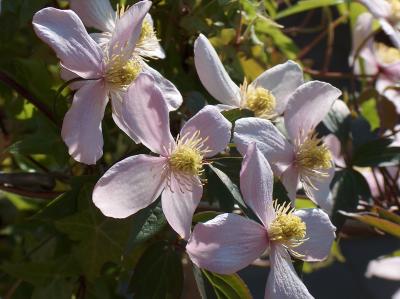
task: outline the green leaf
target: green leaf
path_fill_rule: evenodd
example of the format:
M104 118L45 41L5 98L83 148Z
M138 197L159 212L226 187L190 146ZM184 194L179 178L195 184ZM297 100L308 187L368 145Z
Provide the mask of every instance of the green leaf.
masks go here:
M398 224L400 224L400 216L396 214L378 206L374 206L373 208L372 206L372 211L378 214L380 218L382 218Z
M175 299L181 297L183 286L183 270L181 260L181 256L173 247L162 242L153 244L142 256L137 263L130 284L130 289L133 293L133 297L139 299L157 298L158 299Z
M211 220L222 213L214 211L203 211L205 212L200 212L195 214L193 217L192 222L195 223L201 222L202 223L206 222L210 220Z
M202 269L201 271L210 283L218 299L252 299L252 296L247 286L244 282L239 276L238 274L224 275L210 272L206 270Z
M304 1L300 1L296 4L276 14L274 18L275 20L295 14L309 10L328 6L340 4L346 2L343 0L302 0Z
M250 110L237 108L238 109L234 109L223 111L222 113L226 119L233 123L237 120L241 118L254 116L253 112L251 111Z
M334 204L332 215L332 223L340 230L346 219L342 214L338 213L339 210L349 212L355 212L358 204L359 200L369 201L371 197L370 190L368 184L363 176L358 172L352 169L345 169L335 173L335 176L331 184L331 187Z
M382 167L389 166L398 165L400 161L400 147L389 147L393 140L385 138L380 138L364 144L359 147L355 152L353 158L353 164L357 166L364 167Z

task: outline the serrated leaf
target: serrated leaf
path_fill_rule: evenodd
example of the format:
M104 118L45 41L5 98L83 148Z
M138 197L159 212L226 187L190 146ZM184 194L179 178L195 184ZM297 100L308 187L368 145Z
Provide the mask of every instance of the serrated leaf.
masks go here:
M183 270L181 260L181 256L173 247L162 242L152 244L139 260L135 268L135 270L130 283L130 289L133 293L133 297L139 299L157 298L158 299L173 299L180 298L183 286Z

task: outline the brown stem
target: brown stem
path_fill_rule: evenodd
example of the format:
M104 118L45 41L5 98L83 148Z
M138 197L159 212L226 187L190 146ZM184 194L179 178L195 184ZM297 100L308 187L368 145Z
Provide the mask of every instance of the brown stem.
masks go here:
M2 185L0 185L0 190L11 193L32 198L51 199L53 199L57 197L63 193L63 192L52 191L42 192L29 191L20 189L13 187L9 187Z

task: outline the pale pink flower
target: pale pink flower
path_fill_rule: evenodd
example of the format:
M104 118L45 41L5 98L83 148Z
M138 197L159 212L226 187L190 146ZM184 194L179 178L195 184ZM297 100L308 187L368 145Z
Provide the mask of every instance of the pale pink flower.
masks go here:
M190 232L192 216L202 196L203 189L200 177L203 170L204 159L215 155L225 149L231 137L231 125L214 106L207 106L186 122L175 141L170 133L168 108L161 92L154 84L154 78L142 73L128 90L127 97L137 97L141 99L135 103L129 99L123 102L123 118L128 128L132 128L145 146L160 156L138 155L127 158L111 167L97 183L93 192L93 202L106 216L117 218L125 218L148 206L161 195L162 206L166 219L174 230L183 238L188 239Z
M385 32L391 39L393 43L396 47L400 47L400 0L358 0L363 4L364 4L373 16L378 19L382 27Z
M398 113L400 113L400 91L395 89L394 87L399 86L400 78L400 50L397 48L389 47L381 43L376 43L371 39L369 39L359 53L359 57L363 58L365 62L363 71L369 75L377 75L377 78L375 86L378 92L388 98L396 107ZM353 47L352 54L350 58L350 63L352 63L355 57L357 51L364 41L372 33L372 23L373 19L370 13L364 13L358 17L353 34ZM358 74L362 73L360 64L356 61L354 72Z
M134 5L117 20L106 50L102 49L88 34L82 22L72 10L60 10L53 8L46 8L36 13L33 19L33 24L36 34L54 50L61 61L62 71L62 77L67 80L78 77L86 80L73 84L73 88L76 89L72 105L64 118L62 129L62 138L67 145L71 156L77 161L88 164L94 164L102 155L103 142L101 124L105 109L110 96L112 102L113 118L117 125L136 142L140 142L132 130L126 128L121 120L121 107L123 98L128 86L134 82L138 74L142 72L149 73L156 78L157 83L166 95L170 110L177 109L183 100L179 92L172 83L165 79L162 79L149 68L139 56L134 53L142 31L142 23L151 5L150 1L141 1Z
M400 256L395 256L393 257L388 257L370 261L367 268L365 275L369 278L374 276L389 280L400 281ZM392 297L392 299L400 299L400 289L398 289Z
M288 137L287 139L270 121L257 118L243 118L238 120L235 125L234 140L240 153L244 154L249 144L255 142L260 150L271 164L275 175L279 176L287 190L289 198L293 201L295 200L297 186L300 181L308 197L324 209L329 210L331 205L327 202L329 191L329 186L334 174L334 167L330 151L316 133L315 128L322 120L331 108L333 103L341 94L340 90L327 83L316 81L311 81L302 85L294 92L289 100L284 116L284 122Z
M201 33L196 40L194 46L195 66L200 79L203 85L213 97L223 104L217 106L222 110L227 110L237 108L245 108L253 111L255 116L267 119L270 119L282 114L285 110L288 99L295 89L303 83L303 72L299 65L292 61L277 65L261 74L249 85L245 79L243 84L239 87L233 82L224 68L215 50L207 38Z
M273 187L273 175L270 167L266 159L253 142L249 147L244 159L240 175L240 185L244 201L255 213L261 224L247 218L234 214L221 214L209 222L196 224L186 248L188 254L193 262L198 266L217 273L226 274L234 273L247 266L269 249L270 253L271 269L267 282L265 293L265 299L284 298L313 298L294 270L289 253L305 261L320 261L326 258L330 251L331 246L335 236L335 228L331 223L327 214L319 209L304 209L296 211L288 205L279 205L272 201Z

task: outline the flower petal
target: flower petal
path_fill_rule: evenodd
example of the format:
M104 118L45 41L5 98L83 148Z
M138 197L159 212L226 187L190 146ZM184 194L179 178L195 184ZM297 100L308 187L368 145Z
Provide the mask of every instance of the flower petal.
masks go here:
M338 166L342 167L346 167L346 163L343 156L341 152L341 144L339 139L333 134L329 134L329 135L323 138L324 144L327 146L331 153L335 164ZM343 101L335 101L339 103Z
M203 191L202 183L198 177L192 177L190 186L184 186L180 185L179 174L172 173L171 176L170 186L167 187L162 194L162 206L165 217L171 226L182 238L186 240L189 238L191 230L191 226L193 215L201 199Z
M142 143L152 151L163 155L167 155L167 150L174 141L169 129L169 112L163 96L160 90L154 84L154 80L151 76L141 73L132 85L128 89L126 97L123 101L122 116L127 128L131 131L128 135L137 136Z
M392 25L393 24L386 19L380 19L381 26L383 30L389 37L392 42L396 48L399 48L400 46L400 34L399 29L398 29Z
M286 129L291 140L295 140L300 134L300 132L303 132L303 138L320 123L331 108L334 102L341 94L340 90L327 83L318 81L310 81L300 86L292 95L288 103L284 117Z
M314 208L312 209L303 209L295 211L294 214L302 219L302 220L306 225L306 234L305 238L309 239L301 245L293 249L297 252L305 256L300 259L306 261L320 261L325 259L329 255L332 244L335 238L335 233L336 229L331 222L328 215L323 210Z
M391 7L388 1L367 0L366 0L358 0L363 4L364 4L371 13L377 18L387 18L390 16L391 12Z
M103 70L103 54L101 49L89 35L86 30L82 22L76 14L70 10L61 10L49 7L41 10L34 15L33 20L33 26L35 31L39 38L49 45L56 53L57 57L61 60L62 65L67 69L86 79L92 79L101 77Z
M231 136L231 123L219 112L217 108L213 106L207 105L202 109L195 115L185 123L180 133L181 136L185 136L187 134L189 136L193 135L196 131L199 131L199 137L204 140L204 147L208 147L209 152L204 157L209 157L213 156L222 151L226 148L230 140Z
M279 245L271 245L271 251L270 255L271 265L271 270L267 282L265 294L265 299L288 299L292 298L301 299L309 299L314 298L309 292L306 287L297 275L294 268L290 257L285 248Z
M140 36L142 28L142 24L144 19L152 4L151 1L144 0L136 3L127 10L116 22L115 28L112 35L109 47L109 54L111 58L114 54L119 55L122 49L127 55L129 60L130 55L133 51L137 41Z
M282 183L285 187L288 196L292 203L295 201L297 192L297 188L299 181L299 173L297 168L293 165L291 165L282 173L281 178Z
M212 96L219 101L224 104L240 107L240 92L239 88L231 79L224 68L215 50L207 38L201 33L196 40L194 46L195 64L198 75L203 85Z
M150 73L153 77L155 81L155 84L158 86L162 93L166 101L169 111L173 111L178 109L182 104L183 100L181 93L179 91L172 82L171 82L163 76L156 70L152 68L147 65L145 65L144 73L145 72L146 72Z
M265 156L269 162L274 172L278 175L280 174L280 168L284 166L286 167L291 164L294 158L294 152L293 147L271 122L267 120L256 118L243 118L236 121L235 126L233 139L239 151L243 156L246 153L248 145L253 142L255 142L258 148Z
M273 174L268 162L258 149L255 143L251 143L248 147L246 154L244 157L240 173L240 188L246 203L258 217L266 228L273 221L275 213L272 204L273 182Z
M93 202L102 212L105 216L116 218L125 218L133 214L146 207L156 200L165 186L165 177L162 170L167 162L166 158L143 155L137 155L125 159L112 166L100 179L95 186L93 193Z
M75 93L72 105L65 115L63 122L61 135L69 150L69 154L77 161L87 164L96 164L96 162L102 155L103 140L101 124L108 99L108 93L103 81L88 81Z
M290 96L300 85L304 83L303 76L303 72L300 66L296 63L290 60L282 64L277 65L265 71L252 82L250 86L257 87L262 87L268 90L273 94L276 99L276 112L281 115L285 109Z
M153 45L150 47L141 47L139 51L140 51L140 55L146 57L156 59L163 59L166 57L165 53L158 40L155 40ZM145 18L145 22L146 20L154 29L154 23L152 18L150 14L148 13Z
M126 134L136 143L138 144L141 142L140 140L134 133L129 126L125 121L123 115L124 104L123 103L126 97L126 93L122 91L112 91L110 92L111 96L112 112L112 117L117 126Z
M400 114L400 91L396 90L395 88L391 88L391 87L395 87L397 83L384 76L379 76L376 82L375 86L379 93L383 95L395 105L397 113Z
M267 234L265 228L253 221L238 215L225 213L220 215L205 223L200 223L195 226L192 234L186 247L187 252L194 264L201 268L204 268L210 271L222 274L231 274L247 266L256 259L266 250L268 245Z
M310 178L313 184L316 189L309 187L305 187L307 196L315 203L328 213L331 213L333 206L333 201L332 196L330 192L330 184L334 176L335 172L335 167L333 166L328 170L328 177L322 179L318 179ZM333 165L333 161L332 164Z
M394 257L389 257L370 261L368 265L367 270L365 274L368 278L374 276L390 280L400 280L400 259L399 255Z
M104 32L112 32L115 26L116 13L113 9L109 1L110 0L70 0L70 6L72 10L76 12L86 26L94 28Z

